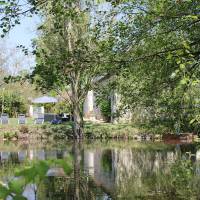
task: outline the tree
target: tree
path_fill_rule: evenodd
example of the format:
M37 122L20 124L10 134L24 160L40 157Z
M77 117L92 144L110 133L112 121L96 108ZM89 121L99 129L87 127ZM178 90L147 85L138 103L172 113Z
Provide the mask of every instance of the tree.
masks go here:
M140 0L130 1L123 0L113 3L113 9L106 18L105 22L109 28L107 28L107 35L110 35L109 39L109 43L115 51L115 55L112 58L113 62L117 62L121 63L118 75L117 87L124 98L124 103L129 105L133 110L137 107L150 107L153 112L154 118L160 118L163 114L172 121L180 120L184 129L184 127L188 130L191 119L199 115L196 108L200 94L198 90L199 86L199 62L200 48L199 44L200 38L198 33L200 28L200 17L199 12L200 2L196 0L180 1Z
M15 92L8 91L2 90L4 91L0 92L0 104L1 112L6 113L11 117L17 117L17 114L23 113L27 113L26 112L28 106L23 98L19 93Z
M194 118L198 118L199 114L195 107L200 98L198 90L199 86L199 57L200 53L199 38L200 19L199 10L200 4L198 0L173 1L154 0L129 0L109 1L113 5L103 19L93 13L98 19L90 20L91 14L89 11L91 7L84 3L92 1L71 1L69 0L29 1L30 8L24 9L14 0L2 4L5 10L1 25L5 34L13 26L18 23L20 14L32 14L39 11L45 19L44 24L40 27L41 33L40 39L36 41L36 48L37 66L33 74L34 80L39 86L47 89L62 90L68 91L75 122L74 123L74 137L81 138L83 134L83 120L81 114L81 105L87 92L91 87L93 78L99 76L107 77L115 75L117 82L117 88L124 98L124 103L133 109L137 107L149 107L153 117L161 119L164 112L165 118L170 118L172 122L177 120L182 122L183 126L188 128L190 123ZM93 35L91 33L92 27L95 31ZM195 109L195 115L191 114Z
M53 0L45 1L39 0L27 1L25 5L15 0L1 2L2 11L1 26L3 32L2 37L13 27L20 23L20 16L30 16L39 12L42 16L45 22L39 28L41 34L39 38L35 43L36 49L35 53L36 57L37 65L33 72L31 77L41 90L55 90L60 94L64 90L69 93L69 99L71 104L71 108L74 118L74 123L73 130L75 138L83 138L83 118L81 114L83 101L92 85L92 80L98 76L104 74L100 68L99 56L96 47L96 43L92 34L92 26L93 28L91 17L92 13L90 12L94 1L84 1L78 0L74 1L68 0L67 1L61 0L57 1ZM25 53L28 52L22 47Z
M98 61L99 57L97 45L92 34L92 30L91 21L88 10L88 6L82 6L81 1L64 1L60 0L55 2L47 2L47 9L41 11L46 21L39 27L40 33L39 39L35 41L36 49L36 60L37 64L32 75L34 81L40 89L54 90L60 93L65 90L68 94L68 95L74 120L73 126L74 138L83 138L83 123L82 108L83 102L89 90L91 89L93 80L104 73L103 69Z

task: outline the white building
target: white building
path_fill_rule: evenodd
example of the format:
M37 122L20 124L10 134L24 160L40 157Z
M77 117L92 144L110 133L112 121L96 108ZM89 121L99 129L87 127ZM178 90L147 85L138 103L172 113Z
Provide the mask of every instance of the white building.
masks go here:
M102 114L101 113L100 108L96 105L95 98L95 94L93 90L89 91L84 103L83 111L84 113L84 118L87 120L96 121L96 120L100 121L104 121L104 118ZM112 92L111 99L111 122L114 123L123 122L127 122L131 120L132 119L132 115L130 111L125 111L124 114L123 114L119 116L120 103L120 99L121 99L120 95L115 92Z

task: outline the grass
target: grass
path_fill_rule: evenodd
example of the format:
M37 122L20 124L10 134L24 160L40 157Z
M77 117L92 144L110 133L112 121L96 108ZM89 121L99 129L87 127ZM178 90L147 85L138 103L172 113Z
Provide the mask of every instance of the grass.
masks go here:
M140 130L135 126L132 124L127 123L121 124L102 123L98 123L86 122L85 127L85 133L89 135L90 134L92 134L97 137L101 137L106 138L106 137L127 136L127 137L136 135L137 134L141 133L141 130Z
M162 124L163 123L157 124L153 124L153 125L149 123L141 123L139 124L139 123L134 125L137 127L139 128L137 129L143 130L143 132L147 133L158 134L162 135L168 133L172 133L175 131L173 130L167 126Z
M38 125L34 124L34 120L33 118L29 118L25 119L27 120L25 125L22 125L18 124L18 119L16 118L9 118L9 120L8 124L0 124L0 136L2 135L9 134L11 135L16 133L21 127L25 126L31 129L32 128L37 127L41 127L41 125Z
M0 128L5 127L14 127L19 126L17 127L22 126L18 124L18 118L9 118L9 123L4 125L0 124ZM34 124L34 119L32 118L26 118L26 125L29 126L39 126Z
M88 129L101 128L105 128L111 130L123 130L129 128L134 128L134 125L128 124L120 124L102 123L98 123L90 122L86 121L85 124L85 128ZM9 123L4 125L0 124L0 128L11 127L18 127L23 126L18 124L18 119L16 118L10 118L9 121ZM50 123L48 122L46 122L43 124L42 125L34 124L34 119L32 118L26 118L26 120L27 120L25 125L29 127L36 127L44 125L50 125ZM71 123L69 122L64 124L58 125L51 125L54 126L62 126L64 125L71 126Z
M71 138L73 137L72 132L72 122L68 122L60 125L51 125L48 121L41 125L35 124L34 123L34 119L32 118L27 118L27 121L25 125L19 125L18 123L18 119L16 118L10 118L9 120L9 124L4 125L0 125L0 136L2 136L8 138L8 139L16 136L22 133L32 133L32 135L45 136L49 139L52 135L52 138L57 139ZM164 133L164 129L160 128L160 127L154 130L150 128L148 131L147 127L143 126L139 126L135 124L125 123L121 124L101 123L90 122L86 121L85 124L85 128L84 130L86 139L87 138L98 138L102 139L115 138L134 138L136 134L137 135L142 133L157 134L162 134L163 131Z

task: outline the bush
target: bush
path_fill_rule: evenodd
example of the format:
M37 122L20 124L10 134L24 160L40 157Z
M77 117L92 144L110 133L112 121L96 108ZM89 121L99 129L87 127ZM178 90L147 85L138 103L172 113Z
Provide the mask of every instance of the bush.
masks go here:
M26 113L27 109L27 105L21 96L16 92L5 91L1 91L0 96L0 108L3 108L3 112L8 114L10 118L11 117L18 117L16 116L20 113Z
M101 113L103 116L105 120L105 121L109 122L111 118L111 99L109 95L110 94L105 93L101 93L99 94L98 94L96 98L96 102L100 109Z
M59 102L53 105L51 104L53 103L45 104L44 105L46 111L52 113L50 112L55 113L70 113L70 106L68 102L64 101L60 102Z
M19 129L20 133L25 134L29 132L29 130L27 126L21 126Z
M18 138L17 133L9 132L4 132L3 135L4 135L4 139L10 140L14 138Z

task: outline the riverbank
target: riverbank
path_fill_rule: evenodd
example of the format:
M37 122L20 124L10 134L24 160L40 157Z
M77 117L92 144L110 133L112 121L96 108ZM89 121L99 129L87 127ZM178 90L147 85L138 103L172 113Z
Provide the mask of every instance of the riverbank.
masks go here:
M103 123L85 122L85 139L123 139L146 140L161 140L163 135L171 135L173 132L165 127L159 126L153 129L148 129L141 126L136 125L132 124L119 124ZM46 139L50 140L63 139L73 139L72 127L72 123L70 122L64 124L58 125L51 125L50 123L46 123L41 125L36 125L29 119L26 125L18 125L16 120L12 119L8 125L0 125L0 140L25 140Z
M42 125L36 125L30 122L25 125L18 125L13 119L11 124L5 125L0 125L0 140L16 140L20 139L24 140L31 139L73 139L72 127L72 123L67 123L59 125L51 125L50 123L46 123ZM148 134L143 130L131 124L119 124L103 123L85 122L85 138L90 139L138 139L139 137L143 138L147 136L151 138L154 136L161 137L157 134L155 135L152 133Z

